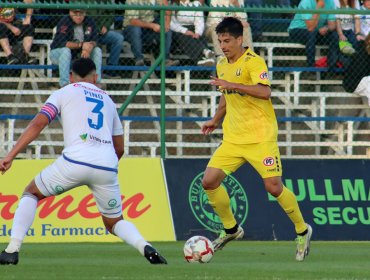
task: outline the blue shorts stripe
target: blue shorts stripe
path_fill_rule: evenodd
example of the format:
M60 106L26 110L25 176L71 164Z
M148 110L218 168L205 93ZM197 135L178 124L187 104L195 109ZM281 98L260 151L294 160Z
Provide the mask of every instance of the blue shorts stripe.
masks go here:
M73 160L67 157L63 154L63 158L68 161L72 163L87 166L93 168L107 171L111 171L117 173L118 173L118 170L114 168L105 167L91 164L83 162Z

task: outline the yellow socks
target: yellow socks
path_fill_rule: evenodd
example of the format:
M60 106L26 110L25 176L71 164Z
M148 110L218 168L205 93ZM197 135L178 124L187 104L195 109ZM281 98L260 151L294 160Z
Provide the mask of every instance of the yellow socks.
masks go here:
M232 212L230 204L230 199L228 194L226 190L221 186L220 186L215 189L211 190L205 190L206 193L208 197L209 203L220 218L223 224L225 229L229 229L234 227L237 223Z
M295 196L294 193L285 187L283 187L283 191L282 192L277 198L277 200L279 204L283 209L290 219L294 224L296 233L298 234L304 232L307 228L300 210Z

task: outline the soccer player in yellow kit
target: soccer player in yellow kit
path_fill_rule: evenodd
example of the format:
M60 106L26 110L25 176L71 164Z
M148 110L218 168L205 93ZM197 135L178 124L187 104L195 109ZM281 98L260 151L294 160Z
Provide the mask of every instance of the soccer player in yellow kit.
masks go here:
M228 193L221 185L225 177L234 172L245 162L249 162L257 171L263 179L266 190L275 198L293 223L297 234L297 239L296 261L302 261L308 255L312 230L311 226L305 223L298 205L295 195L282 184L282 168L277 140L277 134L278 130L276 118L270 98L271 94L270 84L267 67L264 60L248 48L242 46L243 26L238 19L231 17L226 17L217 25L216 30L221 48L225 56L217 64L217 77L212 77L211 84L217 86L222 93L216 113L212 119L204 123L201 129L203 134L207 135L217 128L222 120L223 132L223 139L222 143L212 156L205 171L202 183L211 205L222 221L224 228L220 235L213 243L215 250L222 249L229 241L242 238L244 234L243 228L238 225L230 207L230 199Z

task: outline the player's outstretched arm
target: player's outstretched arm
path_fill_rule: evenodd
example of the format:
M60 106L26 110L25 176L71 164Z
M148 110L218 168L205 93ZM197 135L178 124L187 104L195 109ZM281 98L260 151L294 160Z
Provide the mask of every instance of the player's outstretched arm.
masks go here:
M41 114L37 114L33 120L29 124L25 130L21 135L15 145L12 149L4 158L5 159L0 160L0 170L3 175L11 166L14 159L18 154L20 152L30 143L37 138L40 133L49 123L48 119L45 115Z

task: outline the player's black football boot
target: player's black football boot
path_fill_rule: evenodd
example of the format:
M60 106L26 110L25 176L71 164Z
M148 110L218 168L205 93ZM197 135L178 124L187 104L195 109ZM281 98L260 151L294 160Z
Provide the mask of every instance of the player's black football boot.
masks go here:
M144 254L146 259L152 264L167 264L167 262L165 258L159 254L159 253L156 249L149 245L146 245L144 248Z
M15 265L17 264L19 260L18 255L20 253L16 252L12 253L8 253L4 251L2 251L0 255L0 265Z

